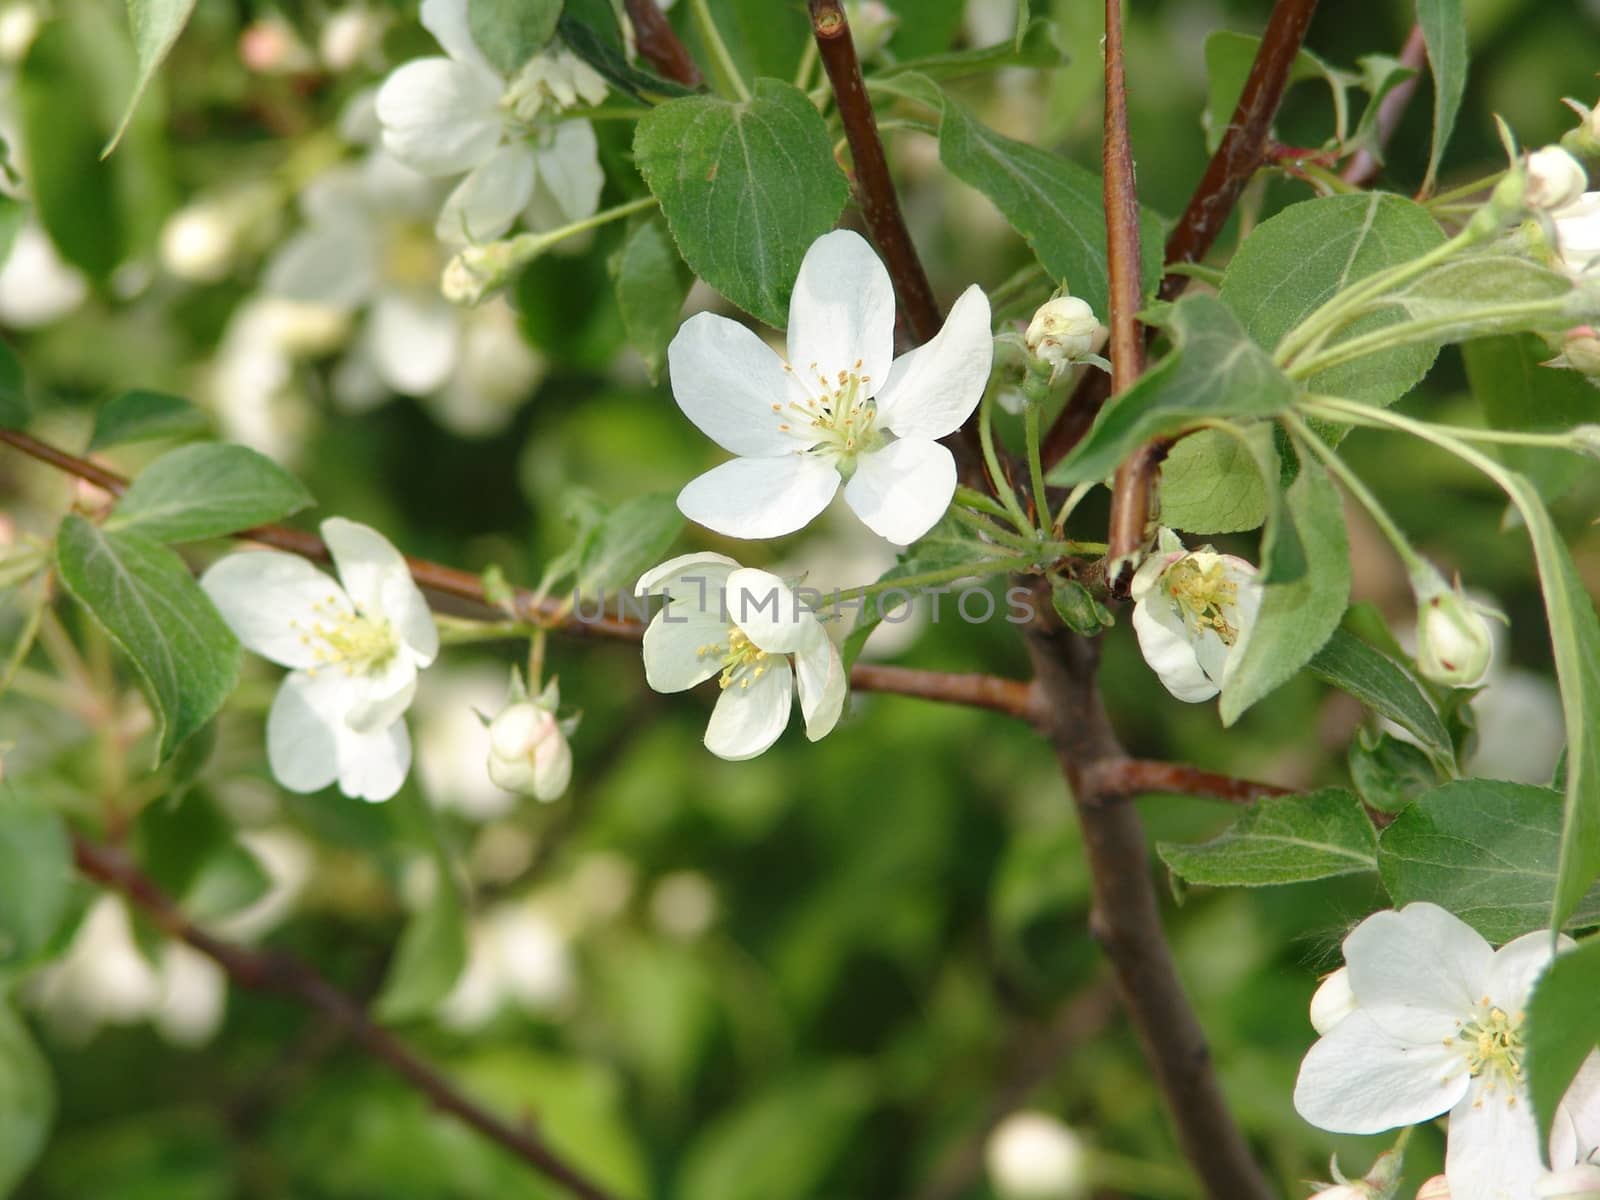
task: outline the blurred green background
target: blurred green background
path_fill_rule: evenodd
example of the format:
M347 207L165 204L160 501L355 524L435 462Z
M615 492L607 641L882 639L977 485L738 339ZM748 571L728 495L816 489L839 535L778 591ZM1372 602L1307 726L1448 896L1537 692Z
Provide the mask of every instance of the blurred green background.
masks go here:
M1097 1196L1197 1196L1085 924L1088 886L1071 807L1046 745L1006 718L893 697L858 695L837 731L815 746L793 731L756 762L723 764L699 746L710 697L660 697L646 689L635 646L554 640L549 655L567 703L583 711L572 791L554 806L510 805L488 788L471 707L494 710L520 646L450 651L427 675L413 719L420 769L391 805L281 793L266 775L259 738L277 670L256 661L182 804L155 796L128 836L183 879L205 872L214 912L243 935L302 954L359 996L376 994L442 845L471 875L480 925L481 987L443 1015L405 1022L402 1032L475 1094L538 1128L624 1196L682 1200L978 1200L996 1195L982 1163L987 1129L1013 1109L1051 1112L1098 1152ZM233 364L265 397L245 416L228 411L228 335L274 241L299 221L286 201L315 165L343 154L333 124L352 96L431 44L405 9L360 62L336 71L316 62L325 6L202 3L120 151L97 159L129 62L120 6L109 0L55 0L4 72L4 130L36 191L70 189L81 300L57 316L2 321L47 408L38 432L78 447L102 399L132 386L172 391L216 408L224 431L252 434L305 479L327 513L374 523L408 552L529 582L567 541L566 497L581 488L609 502L676 487L720 459L625 346L606 264L623 231L610 226L578 253L540 259L516 288L517 323L541 359L541 382L515 390L505 427L475 438L448 431L435 405L402 396L359 412L333 400L342 349L298 355L285 382L249 360ZM72 978L17 983L57 1081L59 1112L52 1144L16 1194L34 1200L158 1200L545 1197L557 1192L403 1088L316 1016L280 1000L231 988L220 1029L196 1046L206 987L171 984L164 1030L114 999L138 970L101 941ZM1348 927L1381 901L1375 881L1358 878L1282 889L1174 894L1168 927L1233 1105L1285 1195L1303 1196L1335 1150L1361 1171L1383 1140L1332 1138L1299 1121L1289 1097L1311 1034L1305 1004ZM1546 780L1560 732L1530 555L1492 488L1435 453L1357 434L1350 457L1424 549L1510 613L1509 651L1479 706L1484 774ZM1360 708L1301 678L1225 733L1211 706L1175 703L1142 664L1123 620L1106 638L1105 693L1130 750L1293 785L1340 782ZM1577 0L1468 0L1473 69L1443 185L1496 169L1495 112L1530 146L1557 138L1573 121L1558 98L1596 99L1600 9ZM1170 218L1203 170L1204 37L1217 28L1259 32L1267 3L1164 0L1130 5L1128 74L1142 199ZM961 87L989 124L1097 164L1100 7L1085 0L1034 1L1058 20L1072 63L1051 75L1013 71ZM981 197L941 173L929 138L898 131L889 146L916 234L944 299L974 280L992 289L1026 262L1026 250ZM7 775L92 822L106 815L94 725L15 691L0 700ZM163 223L180 204L257 185L267 188L257 241L210 283L175 279L156 253ZM827 522L784 543L751 548L690 530L679 543L802 571L823 587L868 582L891 558L852 522ZM1011 626L968 626L946 619L879 634L880 655L927 668L1024 674L1026 658ZM804 43L803 4L712 0L744 65L789 77ZM1399 50L1412 19L1407 3L1323 4L1307 45L1332 64ZM893 0L903 19L888 48L906 54L1008 31L1010 3L934 4ZM47 531L71 498L71 485L7 452L0 459L7 538ZM1403 571L1354 512L1357 593L1404 626L1410 602ZM1600 590L1599 483L1591 472L1557 508L1591 590ZM1142 801L1152 841L1202 839L1229 821L1227 809L1197 800ZM1425 84L1396 136L1380 186L1414 191L1426 161L1430 101ZM1476 422L1459 354L1448 349L1408 410ZM1316 146L1331 132L1326 88L1306 82L1292 91L1277 130L1284 142ZM640 191L627 160L629 121L599 125L615 200ZM1251 218L1310 194L1304 184L1276 179L1247 198ZM1408 1178L1436 1171L1443 1138L1424 1130ZM298 33L308 65L263 36ZM160 446L110 456L131 471ZM1105 508L1087 504L1080 528L1092 537ZM131 934L152 955L159 935L136 923ZM21 618L8 604L0 625L7 646Z

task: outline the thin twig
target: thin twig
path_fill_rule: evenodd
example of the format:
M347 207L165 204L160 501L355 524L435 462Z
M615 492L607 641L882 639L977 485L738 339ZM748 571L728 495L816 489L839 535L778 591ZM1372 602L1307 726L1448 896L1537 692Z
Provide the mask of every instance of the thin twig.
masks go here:
M991 710L1030 720L1031 700L1027 682L982 674L960 674L861 664L851 672L851 685L859 691L897 694ZM578 613L565 599L539 596L526 588L515 588L510 599L515 620L573 636L636 641L643 636L645 625L610 604L599 614ZM488 622L502 622L508 614L491 603L480 575L409 555L405 560L415 582L429 593L459 602L453 609L457 615ZM117 497L128 487L128 480L112 470L14 430L0 429L0 441L68 474L88 481ZM315 534L279 525L265 525L242 531L234 536L323 563L332 559L324 542Z
M703 83L698 67L655 0L624 0L626 12L633 26L639 54L665 78L691 88L698 88Z
M1184 764L1147 760L1121 759L1098 764L1088 772L1091 791L1103 800L1127 798L1143 794L1164 794L1211 798L1241 804L1250 804L1261 799L1292 794L1294 789L1209 772Z
M1388 144L1418 88L1421 68L1427 63L1426 41L1419 23L1413 26L1401 52L1399 62L1419 73L1394 87L1380 102L1375 125L1375 136L1379 153ZM1340 177L1346 182L1355 185L1365 185L1376 175L1383 165L1371 151L1363 148L1353 156Z
M1105 116L1103 146L1103 192L1107 231L1111 381L1112 395L1118 395L1132 388L1143 373L1145 338L1136 316L1142 305L1139 216L1131 141L1129 136L1121 0L1106 0L1105 75ZM1151 497L1160 456L1145 446L1118 467L1113 487L1108 538L1108 586L1114 595L1125 596L1135 557L1144 544Z
M1316 5L1316 0L1277 0L1232 118L1212 159L1166 243L1165 260L1168 264L1195 262L1203 258L1226 223L1242 191L1263 160L1271 126ZM1042 454L1046 469L1063 459L1086 433L1109 394L1109 380L1102 372L1088 371L1045 436ZM1170 273L1162 280L1161 298L1172 299L1186 287L1186 276Z
M195 925L138 867L116 851L75 834L73 851L79 871L97 882L119 892L146 913L167 936L183 941L215 961L239 987L292 997L327 1016L347 1031L351 1039L426 1096L438 1109L451 1114L582 1200L611 1200L610 1194L562 1158L527 1126L514 1126L471 1100L394 1035L372 1022L361 1005L307 964L286 954L251 950L216 938Z

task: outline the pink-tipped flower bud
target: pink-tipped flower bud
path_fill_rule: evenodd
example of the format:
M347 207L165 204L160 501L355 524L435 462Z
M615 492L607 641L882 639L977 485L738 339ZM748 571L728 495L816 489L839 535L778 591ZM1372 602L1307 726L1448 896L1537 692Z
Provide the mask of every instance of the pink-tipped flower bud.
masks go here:
M1527 207L1547 211L1561 208L1577 200L1584 194L1588 181L1584 167L1568 151L1557 145L1550 145L1528 155L1526 185L1522 200Z
M489 725L490 749L488 768L492 781L503 789L547 801L556 799L566 790L572 774L572 757L570 747L553 712L529 699L510 704Z

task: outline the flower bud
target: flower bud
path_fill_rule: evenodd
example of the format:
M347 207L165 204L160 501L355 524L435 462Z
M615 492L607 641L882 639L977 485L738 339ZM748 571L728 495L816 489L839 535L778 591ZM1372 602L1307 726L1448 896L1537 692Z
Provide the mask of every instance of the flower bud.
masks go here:
M1431 681L1451 687L1477 687L1489 671L1493 651L1493 638L1483 609L1466 598L1458 586L1450 588L1436 572L1412 579L1418 605L1417 662L1421 674Z
M1310 1005L1310 1021L1319 1036L1325 1034L1356 1009L1357 1003L1349 982L1348 968L1342 967L1326 977L1313 996Z
M1573 448L1580 452L1594 458L1600 459L1600 425L1594 424L1586 424L1575 427L1569 432L1574 444Z
M1567 367L1591 378L1600 377L1600 335L1592 326L1584 325L1568 330L1564 335L1561 354L1551 365L1559 365Z
M1527 155L1527 178L1522 200L1527 207L1547 211L1564 207L1583 196L1588 181L1583 166L1566 150L1559 146L1551 145Z
M1562 101L1579 116L1579 125L1562 136L1561 145L1580 158L1600 157L1600 108L1591 108L1571 98Z
M1550 214L1556 241L1556 250L1561 263L1573 276L1581 276L1600 269L1600 192L1589 192Z
M201 201L179 210L164 223L160 237L160 257L163 267L176 278L197 283L212 283L224 278L233 266L238 248L238 224L221 205Z
M1071 1200L1086 1195L1091 1181L1087 1150L1080 1138L1067 1126L1049 1114L1035 1111L1018 1111L1006 1117L994 1129L985 1147L985 1160L991 1184L1002 1200Z
M1079 297L1061 296L1051 300L1036 311L1025 333L1024 340L1030 352L1057 371L1092 352L1099 324L1090 305Z
M505 790L531 796L543 801L555 800L566 790L571 777L572 759L570 748L553 712L532 701L524 700L510 704L489 725L490 749L488 772L494 783Z
M318 53L324 65L333 72L344 72L374 58L388 24L387 16L358 3L333 12L322 26L318 39Z
M1451 1200L1451 1192L1447 1178L1443 1175L1437 1175L1422 1183L1416 1195L1416 1200Z
M1534 1194L1537 1200L1600 1200L1600 1165L1585 1163L1547 1174L1535 1186Z

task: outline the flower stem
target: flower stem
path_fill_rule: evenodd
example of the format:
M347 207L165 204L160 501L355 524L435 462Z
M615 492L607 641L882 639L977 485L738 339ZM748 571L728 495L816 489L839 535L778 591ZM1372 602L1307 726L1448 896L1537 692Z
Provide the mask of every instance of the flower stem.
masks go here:
M1050 377L1048 368L1043 372L1030 368L1025 375L1023 386L1025 399L1024 414L1025 446L1035 512L1035 519L1044 534L1049 534L1050 509L1045 484L1045 474L1041 459L1040 413L1048 394Z
M1054 518L1053 527L1056 531L1064 531L1067 519L1083 499L1096 485L1096 481L1086 481L1074 486Z
M701 39L712 59L713 67L723 85L732 91L734 98L741 102L749 100L751 95L711 13L707 0L690 0L690 11Z
M922 588L969 577L979 577L1022 570L1037 565L1037 555L1027 554L972 562L927 572L885 580L836 593L829 598L836 602L848 599L865 599L890 590L914 591Z
M652 194L618 205L562 227L544 232L527 232L508 239L469 246L457 253L445 270L442 282L443 295L452 303L468 306L477 304L490 294L507 285L517 271L565 239L657 206Z
M1029 542L1024 536L1006 529L980 515L956 505L949 510L955 519L988 537L1000 545L1019 551L1029 549Z
M1007 482L1007 477L1001 468L994 444L992 415L994 390L992 386L985 390L980 405L978 427L983 458L999 500L1005 506L1008 516L1019 531L1031 530L1033 526Z
M1295 413L1288 413L1285 418L1294 431L1296 446L1306 448L1325 465L1368 512L1395 550L1410 574L1427 569L1427 565L1412 547L1408 539L1367 486L1333 449Z
M49 597L49 588L40 586L36 597L30 605L15 644L0 671L0 698L4 695L31 650L39 630Z

